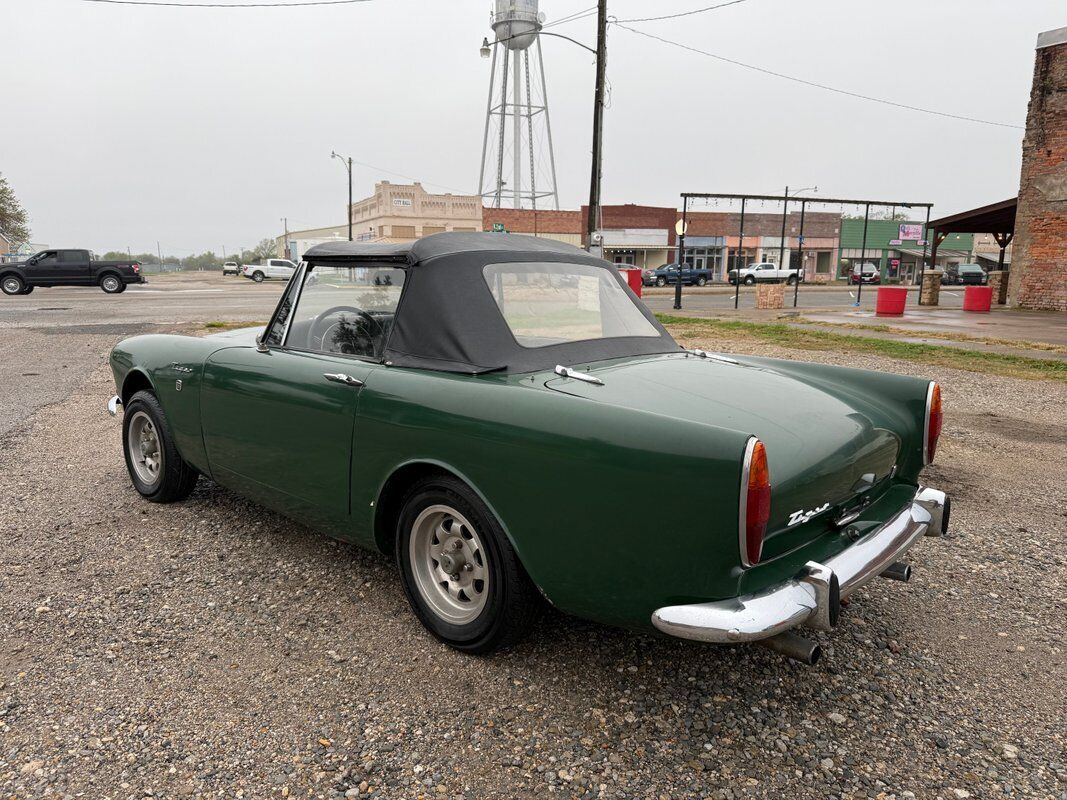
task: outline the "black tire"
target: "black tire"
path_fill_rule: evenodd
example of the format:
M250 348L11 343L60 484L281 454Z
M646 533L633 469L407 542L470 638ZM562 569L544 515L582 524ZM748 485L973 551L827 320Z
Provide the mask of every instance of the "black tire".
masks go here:
M114 293L119 294L120 294L127 290L127 285L124 283L122 283L120 288Z
M252 277L255 282L260 283L264 281L265 275L260 271L255 271Z
M191 494L200 475L195 469L182 459L176 448L163 410L155 396L147 391L139 391L132 396L124 408L122 434L123 450L128 472L135 489L150 502L169 503L184 500ZM163 458L157 479L150 482L143 479L135 468L130 451L130 426L140 414L147 415L154 427Z
M125 287L120 276L113 273L106 273L100 277L99 282L100 287L105 293L112 294L117 294L122 292Z
M756 281L755 277L751 275L745 277L743 283L748 286L755 285Z
M796 284L798 279L794 276L790 276L786 281L787 285L792 286Z
M696 286L701 287L705 286L707 283L707 278L703 276L699 276L695 282Z
M26 286L21 293L21 295L27 295L31 294L34 290L35 287L31 286Z
M516 644L528 634L543 609L543 600L518 558L499 523L485 504L465 483L451 476L442 475L425 479L412 486L404 500L396 532L395 551L405 593L415 615L435 638L455 649L470 654L486 654ZM453 624L438 614L419 590L413 568L410 547L414 524L420 515L432 506L446 506L458 512L473 526L486 557L488 580L484 606L476 618L465 624Z
M22 278L17 275L11 274L3 276L0 280L0 289L3 293L11 296L20 295L27 288Z
M667 285L667 281L665 277L660 276L655 279L655 285L658 287L663 287Z

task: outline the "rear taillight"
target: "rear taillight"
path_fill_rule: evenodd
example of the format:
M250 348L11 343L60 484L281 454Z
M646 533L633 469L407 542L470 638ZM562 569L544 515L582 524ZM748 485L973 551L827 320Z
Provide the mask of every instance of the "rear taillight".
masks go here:
M137 263L133 263L132 266L133 271L135 274L139 274L140 270L140 265Z
M935 382L931 382L928 391L924 429L924 464L930 464L934 459L937 443L941 432L943 419L941 393L939 385Z
M766 453L763 443L755 438L751 438L747 444L743 464L740 498L739 543L742 565L750 568L760 561L764 539L770 515L771 490Z

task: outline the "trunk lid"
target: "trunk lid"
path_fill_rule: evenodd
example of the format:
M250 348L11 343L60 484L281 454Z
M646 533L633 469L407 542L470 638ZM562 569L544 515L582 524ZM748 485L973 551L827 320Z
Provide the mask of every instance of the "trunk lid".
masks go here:
M756 435L766 446L772 487L771 516L764 548L764 559L777 557L832 530L831 520L865 499L873 500L888 487L901 445L898 435L876 425L860 405L772 369L707 359L682 354L595 365L588 371L603 381L601 386L566 378L549 379L544 385L553 390L597 401L677 418L681 421L710 424ZM663 490L699 491L701 481L713 479L694 475L692 483L682 487L663 486ZM740 453L738 474L729 478L740 486Z

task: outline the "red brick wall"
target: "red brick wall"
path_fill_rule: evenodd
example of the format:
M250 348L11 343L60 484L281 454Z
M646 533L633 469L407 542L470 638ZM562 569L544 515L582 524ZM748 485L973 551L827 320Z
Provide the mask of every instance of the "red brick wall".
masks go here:
M566 211L496 208L483 208L483 230L490 231L494 223L502 223L509 232L529 234L537 233L578 234L582 232L583 220L578 211Z
M1017 307L1067 312L1067 42L1037 49L1033 84L1023 145L1023 157L1010 282L1011 303Z

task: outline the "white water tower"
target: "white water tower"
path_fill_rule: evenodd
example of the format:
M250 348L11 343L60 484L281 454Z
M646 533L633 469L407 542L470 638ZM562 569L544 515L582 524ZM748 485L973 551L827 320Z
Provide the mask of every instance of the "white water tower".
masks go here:
M545 18L539 10L539 0L495 0L490 22L496 42L491 48L492 65L478 193L494 207L501 208L508 199L514 208L558 208L558 191L544 68L539 34Z

